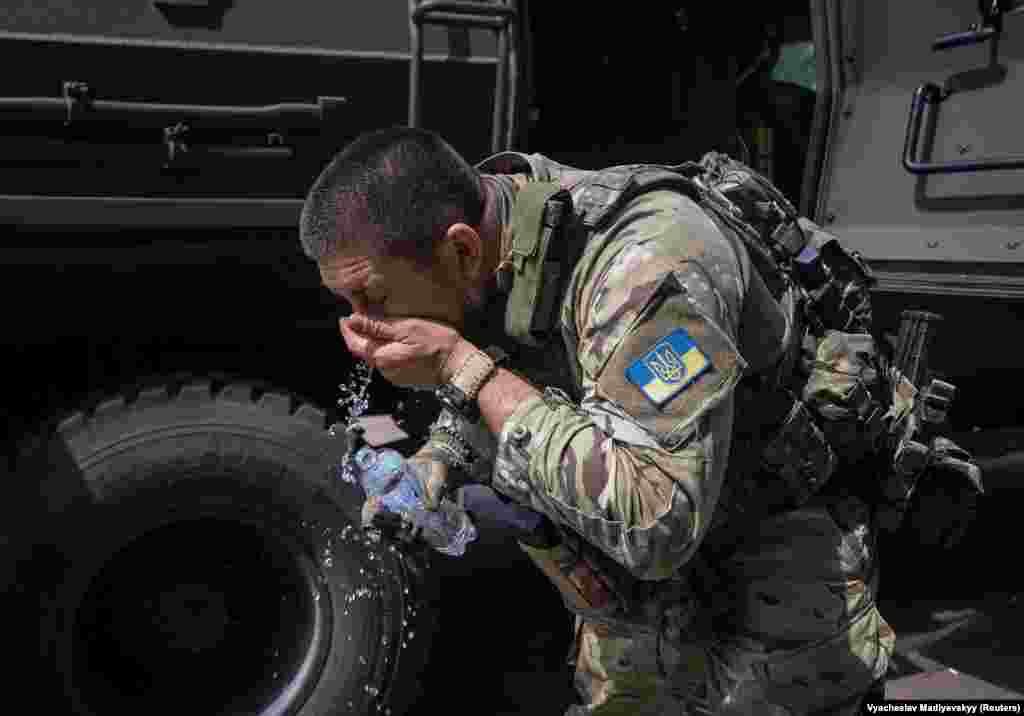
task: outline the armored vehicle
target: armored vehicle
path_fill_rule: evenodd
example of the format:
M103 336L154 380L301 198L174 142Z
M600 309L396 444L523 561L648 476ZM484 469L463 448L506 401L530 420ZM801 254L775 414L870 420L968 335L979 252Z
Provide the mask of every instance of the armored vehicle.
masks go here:
M323 289L297 241L298 212L306 189L332 154L362 130L407 123L437 129L471 160L511 147L586 168L630 162L676 163L718 148L767 174L810 216L863 254L876 272L875 317L894 333L901 310L922 308L945 316L930 362L933 372L959 389L948 418L960 442L979 458L988 491L968 538L952 551L920 552L885 544L883 597L903 638L892 677L905 692L920 693L920 678L937 674L980 695L1020 691L1019 572L1014 569L1016 481L1021 465L1020 370L1015 348L1024 289L1018 122L1023 25L1014 2L901 3L803 0L744 7L682 2L654 3L639 10L600 4L386 0L376 3L238 0L47 0L8 3L0 17L0 41L7 68L0 86L0 223L4 225L5 465L0 573L8 605L7 651L34 685L26 711L60 714L162 713L322 715L388 713L559 713L572 697L565 661L572 626L555 592L500 533L486 530L461 560L401 548L357 530L361 494L335 475L343 445L326 430L340 418L337 389L354 368L336 329L347 309ZM403 416L410 451L432 409L377 379L371 386L372 413Z

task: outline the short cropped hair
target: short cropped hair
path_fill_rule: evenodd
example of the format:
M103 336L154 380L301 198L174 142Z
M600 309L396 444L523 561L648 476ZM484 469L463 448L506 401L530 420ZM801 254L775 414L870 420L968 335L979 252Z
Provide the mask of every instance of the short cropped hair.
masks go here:
M399 127L370 132L359 136L336 155L315 181L305 200L300 219L300 238L304 254L317 261L362 236L370 239L381 254L411 259L421 266L429 265L433 258L435 246L451 224L462 222L478 229L484 210L485 198L479 173L436 133L422 129Z

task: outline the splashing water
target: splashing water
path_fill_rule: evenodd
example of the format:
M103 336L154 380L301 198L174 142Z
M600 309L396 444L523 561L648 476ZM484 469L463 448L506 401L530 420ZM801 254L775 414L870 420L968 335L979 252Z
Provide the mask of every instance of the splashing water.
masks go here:
M374 369L363 361L355 363L354 369L347 383L338 384L341 395L337 403L344 413L343 422L331 425L328 432L331 437L335 437L354 425L358 419L369 409L369 403L368 390L373 377ZM356 477L350 463L346 458L337 468L337 475L339 479L349 483L355 483Z
M338 388L341 393L341 398L337 401L338 405L347 415L341 428L349 427L369 409L368 391L375 370L363 361L359 361L355 364L353 372L347 383L339 384ZM331 426L332 435L339 427L339 423Z
M358 361L355 366L353 374L348 383L339 385L342 396L338 401L339 406L347 411L349 415L346 425L351 425L353 421L364 414L369 407L369 402L367 394L375 370L363 361Z

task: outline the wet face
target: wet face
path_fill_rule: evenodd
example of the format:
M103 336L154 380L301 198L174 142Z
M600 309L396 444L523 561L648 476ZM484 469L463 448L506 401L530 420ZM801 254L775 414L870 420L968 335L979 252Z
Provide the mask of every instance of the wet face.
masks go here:
M436 248L434 260L430 266L424 267L409 259L379 255L367 241L347 245L318 262L322 282L325 287L352 305L353 311L375 317L412 317L441 321L452 325L462 331L484 299L481 283L483 265L479 237L473 229L462 223L452 227Z

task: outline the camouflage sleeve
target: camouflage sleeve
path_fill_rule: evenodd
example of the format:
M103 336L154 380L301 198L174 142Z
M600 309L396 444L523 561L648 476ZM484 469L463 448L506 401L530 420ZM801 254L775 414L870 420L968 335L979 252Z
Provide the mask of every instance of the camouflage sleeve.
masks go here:
M716 504L728 457L732 418L732 391L746 366L736 346L741 303L750 269L743 256L690 199L668 192L652 192L633 201L606 232L606 247L573 298L583 398L578 406L552 391L524 402L506 422L499 437L494 486L572 529L644 580L668 577L692 556L709 523Z

